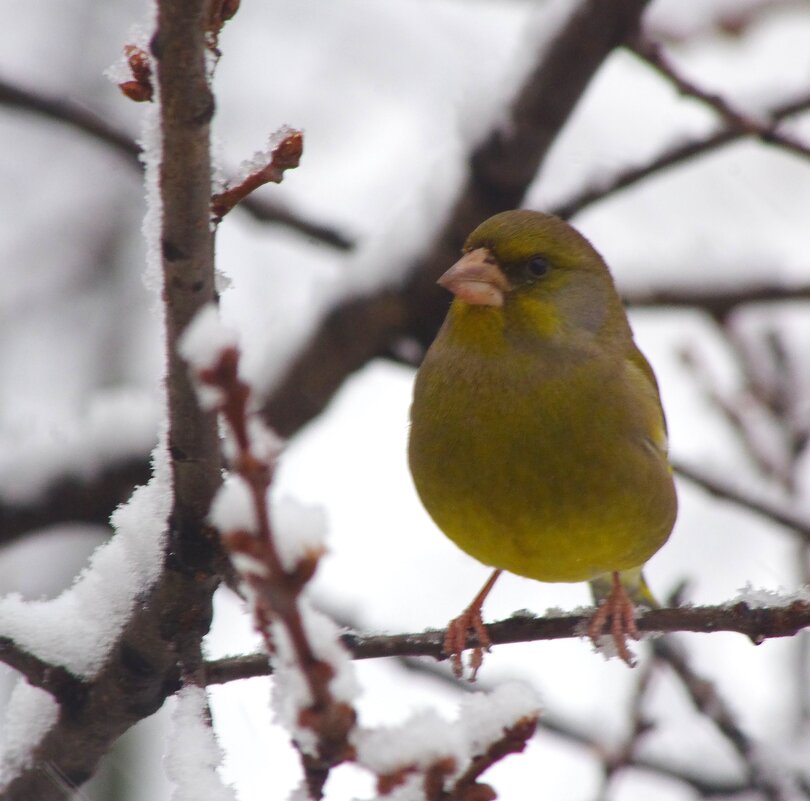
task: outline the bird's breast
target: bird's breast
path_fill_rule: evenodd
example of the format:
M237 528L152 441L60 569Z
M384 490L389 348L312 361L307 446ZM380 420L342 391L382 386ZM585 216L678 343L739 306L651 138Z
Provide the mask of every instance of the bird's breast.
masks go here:
M523 352L494 336L482 346L469 347L445 330L428 352L415 383L409 451L412 474L421 499L438 526L464 550L485 563L546 581L578 581L608 571L641 565L666 539L672 524L674 497L666 461L651 451L643 432L644 402L622 383L620 361L584 348L555 349L552 342Z

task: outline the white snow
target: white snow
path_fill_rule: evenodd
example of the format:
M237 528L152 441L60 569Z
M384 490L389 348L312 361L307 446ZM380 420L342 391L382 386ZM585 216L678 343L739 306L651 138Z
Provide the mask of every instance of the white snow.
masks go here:
M213 303L208 303L200 309L180 337L178 344L178 352L195 370L204 370L215 366L224 350L238 346L238 337L235 331L223 324L217 306Z
M521 719L540 716L541 708L538 692L526 683L512 681L503 683L490 693L486 694L477 693L469 695L460 702L460 713L457 725L465 738L470 754L478 754L486 750L487 746L500 738L506 729L518 723Z
M204 689L187 685L176 694L174 710L172 716L172 729L167 740L167 750L164 761L168 777L174 785L170 801L236 801L236 794L232 788L223 784L218 772L223 756L207 717L207 697Z
M266 464L270 465L274 464L284 447L284 440L258 416L252 415L248 418L247 430L250 450L255 457Z
M283 496L270 506L274 539L278 555L285 570L293 571L300 560L323 552L326 548L326 520L324 511L321 507L302 503L289 496Z
M250 158L243 161L239 166L234 176L228 183L232 186L236 186L252 175L261 171L271 162L273 151L288 137L297 130L287 125L283 125L276 131L269 135L263 149L255 152Z
M358 754L358 761L376 774L384 776L412 766L418 769L423 769L444 758L452 758L458 768L465 760L467 755L465 738L458 726L446 720L432 710L421 710L397 726L382 726L372 729L360 729L353 738Z
M48 692L31 686L23 680L18 680L5 710L3 724L0 728L0 789L19 773L31 764L32 751L55 722L59 714L58 704Z
M45 660L65 667L80 677L91 678L102 665L110 648L128 620L136 599L146 591L158 577L162 563L164 534L172 496L166 483L156 478L148 485L138 488L128 502L117 509L111 521L117 533L95 551L88 566L78 577L73 586L54 599L45 601L25 601L16 593L0 599L0 636L11 637L22 648Z
M448 778L449 783L467 768L473 758L486 752L489 746L501 738L506 730L522 719L539 716L540 706L536 691L521 682L507 682L488 693L475 693L461 700L458 718L453 721L446 720L433 710L420 710L398 725L356 730L353 739L360 763L379 776L387 776L406 769L416 771L390 796L402 799L419 798L423 779L418 773L447 758L453 762Z
M122 47L121 54L118 59L110 64L103 72L104 77L117 87L121 83L132 79L132 72L125 54ZM133 25L130 29L125 40L128 45L133 45L148 54L150 52L149 45L149 40L151 35L143 26L137 25Z
M737 597L730 600L727 605L732 606L741 601L745 603L751 608L786 607L797 601L810 603L810 586L803 586L794 591L788 591L781 588L777 590L755 587L749 582L739 590Z
M276 719L292 733L299 746L307 753L315 753L317 740L312 730L301 725L299 719L300 712L311 704L312 696L305 677L298 665L297 657L286 628L279 620L272 623L272 635L275 651L271 658L274 674L271 704ZM330 619L312 607L305 597L299 599L299 609L302 616L305 633L316 657L328 663L334 672L329 682L329 688L336 701L352 703L359 693L359 689L350 657L344 646L337 640L340 630Z
M220 532L225 533L236 531L258 532L258 524L255 507L249 486L239 475L229 473L217 491L212 503L209 515L209 520Z
M516 75L533 59L540 36L532 22L553 4L446 1L415 6L414 0L313 2L245 4L223 35L215 121L225 164L236 164L285 119L307 130L302 167L259 194L353 235L360 247L346 255L236 210L219 227L217 243L225 320L239 329L245 375L261 390L272 386L330 303L341 296L397 283L452 203L466 172L466 148L504 116ZM94 398L120 386L155 388L163 360L160 330L132 286L143 258L133 217L141 215L138 178L96 142L30 114L14 113L0 119L0 138L15 158L7 160L0 229L3 281L0 347L0 486L5 497L33 498L61 469L100 465L143 426L145 454L155 438L158 400L139 419L136 404L95 439L87 422ZM444 538L417 503L404 458L411 371L378 361L357 372L318 420L292 439L279 466L273 494L324 508L331 535L311 592L358 627L397 632L442 626L462 609L486 578L486 571ZM714 288L807 281L809 186L806 161L752 141L724 148L592 207L575 221L608 259L623 290L663 287ZM793 426L806 425L810 384L807 303L760 304L734 314L731 335L701 312L646 310L632 314L637 338L659 376L669 419L673 453L754 496L789 503L752 465L734 432L705 393L711 387L748 404L737 346L752 354L757 379L770 386L787 377ZM526 204L541 208L678 140L703 134L715 125L715 115L674 91L627 53L616 53L585 94L545 162ZM788 603L803 583L801 545L786 531L680 481L680 519L671 540L650 563L647 577L660 597L685 578L694 603ZM753 114L806 89L810 54L807 4L774 3L740 34L713 35L709 18L757 5L760 0L655 0L646 14L653 33L698 34L694 42L666 44L684 73ZM157 165L159 125L152 105L128 103L98 74L128 40L131 8L88 1L49 5L11 0L15 30L0 53L2 74L43 93L75 98L130 131L145 112L151 120L145 162ZM721 690L750 734L777 757L791 751L796 769L806 762L807 739L797 738L808 691L802 637L769 641L756 648L740 634L678 635L697 670ZM638 672L597 658L577 639L494 647L478 679L483 683L519 675L538 689L556 717L589 732L607 751L623 741ZM281 729L267 722L268 681L257 678L216 689L217 723L226 718L232 777L243 801L279 800L300 779L300 766ZM492 770L492 783L505 801L525 795L586 801L600 796L600 754L542 733L525 756L508 759ZM682 687L664 671L652 685L670 687L659 703L644 706L657 725L648 736L662 762L736 777L740 762L711 724L693 713ZM449 716L459 694L434 678L402 670L393 660L372 660L356 665L364 688L361 716L392 725L425 705ZM550 585L504 575L484 608L487 621L517 609L573 608L588 601L585 585ZM654 773L630 770L618 775L607 793L616 801L690 801L695 790ZM159 292L159 210L155 169L149 169L148 284ZM752 409L752 428L770 457L783 454L780 435ZM253 640L237 641L233 621L217 613L217 638L228 652L253 650ZM810 499L810 455L793 464L797 510ZM785 368L762 346L769 330L779 334L791 359ZM698 380L679 355L687 348L706 357L708 382ZM54 606L66 640L87 610ZM369 797L354 773L329 798ZM60 560L43 544L20 573ZM807 141L809 114L786 125Z

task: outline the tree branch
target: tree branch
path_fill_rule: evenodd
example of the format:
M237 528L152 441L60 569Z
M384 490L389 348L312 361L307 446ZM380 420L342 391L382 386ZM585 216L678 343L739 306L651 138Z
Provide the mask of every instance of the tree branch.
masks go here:
M409 336L427 348L446 312L447 298L434 284L441 270L454 261L469 231L491 214L517 206L570 113L607 56L635 31L647 0L584 0L538 57L537 64L515 98L508 123L497 127L470 155L468 176L447 223L399 289L385 289L370 297L349 298L333 308L266 402L263 413L272 426L285 437L321 412L346 376L375 357L387 354L401 337Z
M218 539L202 525L219 480L218 438L214 416L199 411L184 365L176 354L176 339L198 307L214 298L213 241L210 224L210 191L209 120L214 107L206 77L206 0L159 0L158 27L152 43L161 97L160 236L166 312L167 384L169 415L169 448L174 491L164 568L155 585L141 598L102 669L80 691L61 698L59 718L33 750L25 767L4 789L4 801L22 801L68 797L92 775L101 756L127 727L157 710L169 693L177 689L179 677L193 677L201 668L201 639L209 627L217 578L214 571L219 553ZM58 786L52 781L55 773L62 781Z
M789 637L810 626L810 601L796 600L784 606L755 607L741 601L727 605L715 606L665 608L645 611L637 616L637 626L641 632L654 633L689 632L697 633L732 632L744 634L757 645L769 638ZM502 644L585 637L590 613L540 617L522 614L486 625L493 644ZM440 661L447 658L443 652L444 630L429 630L419 633L392 635L362 635L348 632L341 639L356 660L390 657L431 657ZM209 661L205 667L206 684L214 684L271 674L266 654L252 654Z
M93 112L77 103L61 98L48 97L22 88L0 78L0 104L39 114L49 119L66 125L93 138L111 148L125 159L126 163L138 170L142 169L140 147L132 137L112 126ZM322 244L341 250L351 250L354 246L353 240L345 234L333 227L308 220L283 203L251 196L241 201L239 207L258 221L282 225Z
M729 501L758 515L787 528L797 534L806 542L810 542L810 521L798 515L792 514L771 503L754 500L735 489L699 472L680 462L673 462L673 468L677 474L685 478L703 489L711 495L720 499Z
M680 72L664 53L659 44L640 38L628 45L629 49L637 55L673 85L681 94L695 99L703 103L713 110L731 126L744 133L758 137L764 144L774 144L805 158L810 157L810 148L795 138L778 131L773 122L762 122L736 109L720 95L706 90L684 76Z
M550 212L566 219L571 218L588 206L605 199L616 193L658 173L751 135L751 131L732 123L728 124L712 134L670 146L646 163L625 169L606 181L594 181L583 190L568 200L556 205ZM781 120L810 108L810 95L804 95L779 105L770 112L768 125L772 128Z
M689 308L702 310L722 324L731 313L740 306L751 304L788 302L810 300L810 284L802 284L792 287L756 285L744 287L713 288L653 289L625 292L622 297L627 305L637 308L651 307L656 308Z
M0 637L0 661L21 673L30 685L46 690L60 703L68 703L71 699L82 696L84 692L84 682L62 666L55 666L41 659L35 655L21 648L11 639L7 637Z
M681 650L671 641L665 638L653 642L653 651L656 658L670 667L686 690L695 708L713 723L718 730L728 741L744 762L751 787L762 792L765 797L771 801L788 801L781 783L772 773L761 765L757 746L740 727L725 700L721 697L713 684L700 676L692 669Z
M665 776L687 785L703 797L728 796L736 795L753 788L750 782L716 780L684 770L679 766L633 753L629 753L623 766ZM541 715L537 725L537 732L564 739L569 743L580 746L588 753L610 755L613 749L607 744L582 728L563 719L546 708ZM465 680L460 680L434 662L429 662L423 659L406 657L397 659L404 669L419 673L460 692L489 692L492 688L478 679L475 685Z

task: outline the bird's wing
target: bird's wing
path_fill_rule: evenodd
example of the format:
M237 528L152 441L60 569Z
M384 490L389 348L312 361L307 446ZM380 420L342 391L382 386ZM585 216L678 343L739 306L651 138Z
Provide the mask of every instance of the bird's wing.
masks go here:
M648 412L651 412L651 418L648 434L651 444L662 454L666 457L668 449L667 426L661 403L657 381L654 371L641 351L634 344L626 358L626 364L629 380L636 383L637 387L648 400Z

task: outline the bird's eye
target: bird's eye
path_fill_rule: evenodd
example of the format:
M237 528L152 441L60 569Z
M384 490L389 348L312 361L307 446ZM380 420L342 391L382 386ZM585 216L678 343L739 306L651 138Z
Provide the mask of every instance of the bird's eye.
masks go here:
M548 272L550 266L547 260L541 256L533 256L527 263L527 273L533 278L540 278Z

